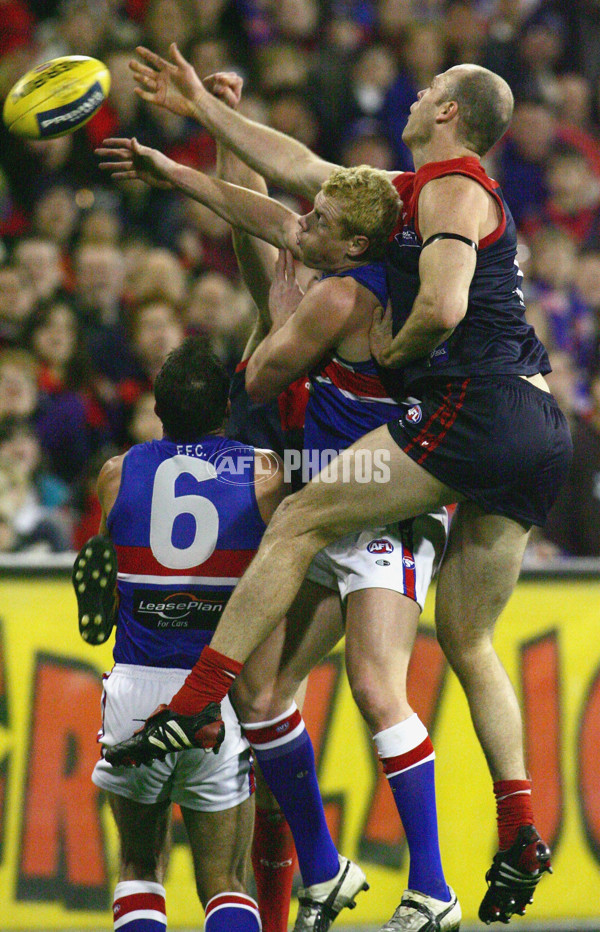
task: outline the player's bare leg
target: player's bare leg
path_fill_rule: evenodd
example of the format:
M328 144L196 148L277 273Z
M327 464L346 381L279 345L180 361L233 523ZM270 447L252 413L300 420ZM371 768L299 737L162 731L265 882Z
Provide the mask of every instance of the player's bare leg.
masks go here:
M113 906L115 921L119 920L121 928L126 932L128 928L135 929L141 902L148 914L148 927L151 932L161 932L167 921L166 915L165 892L163 884L170 848L171 805L168 801L154 804L146 805L119 795L108 792L108 798L118 830L120 845L119 881L115 887Z
M304 581L286 619L252 654L232 690L232 697L257 760L293 831L303 883L298 893L300 906L294 927L297 932L327 929L341 908L353 905L356 894L367 887L365 876L360 867L338 853L329 833L318 786L313 750L295 701L300 685L310 671L335 645L343 635L342 617L338 593L311 581Z
M249 917L258 932L260 925L257 903L245 892L250 868L250 851L254 821L254 800L252 796L240 804L229 809L212 812L199 811L181 805L182 814L192 852L196 885L199 898L205 910L205 931L244 928Z
M269 635L288 612L313 556L331 541L366 526L380 526L429 512L461 499L461 495L443 484L416 463L396 445L385 426L368 434L343 452L299 493L284 500L271 522L254 559L233 592L209 647L205 648L183 685L163 711L149 719L143 729L131 739L107 750L106 759L113 765L143 763L169 750L181 750L181 739L190 746L218 749L223 733L218 704L252 652ZM372 479L364 481L364 468L355 467L359 459L372 465Z
M275 718L289 708L310 671L334 648L344 634L342 615L338 593L309 580L304 580L285 619L252 653L232 688L230 695L240 718L245 723L259 722Z
M353 697L372 734L392 726L413 714L406 692L406 678L420 615L419 604L398 592L384 589L362 589L348 594L346 613L346 668Z
M399 449L385 426L364 436L336 458L337 478L332 482L323 482L321 473L300 492L284 500L271 522L255 557L232 595L211 643L212 649L243 663L253 650L270 632L287 613L313 556L333 540L369 525L378 526L422 514L458 500L462 496L440 482ZM355 456L358 451L373 459L376 453L385 456L389 474L388 480L380 483L356 481Z
M446 882L440 856L436 809L433 747L426 729L409 704L406 689L408 666L413 647L420 615L420 607L416 602L401 593L387 589L364 589L348 594L346 620L346 665L353 696L372 734L404 828L410 852L408 887L396 912L383 929L392 930L429 928L427 916L439 924L434 927L448 932L460 928L461 910L457 898Z
M498 802L500 849L488 874L489 888L480 908L480 917L484 922L505 921L514 913L523 914L542 873L550 868L550 852L533 827L530 791L524 757L521 713L513 687L492 643L494 627L517 582L528 533L519 523L503 516L486 514L470 501L459 505L451 526L448 546L439 576L436 599L436 622L439 640L465 691L475 729L490 769Z

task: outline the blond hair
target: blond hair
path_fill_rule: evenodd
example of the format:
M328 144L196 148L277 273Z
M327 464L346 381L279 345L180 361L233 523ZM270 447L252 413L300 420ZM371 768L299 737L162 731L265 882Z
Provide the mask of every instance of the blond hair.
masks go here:
M363 235L369 239L369 246L363 256L367 258L383 258L387 242L393 231L397 221L400 208L399 196L387 173L366 165L337 168L323 184L321 190L327 197L343 203L343 214L340 220L343 236Z

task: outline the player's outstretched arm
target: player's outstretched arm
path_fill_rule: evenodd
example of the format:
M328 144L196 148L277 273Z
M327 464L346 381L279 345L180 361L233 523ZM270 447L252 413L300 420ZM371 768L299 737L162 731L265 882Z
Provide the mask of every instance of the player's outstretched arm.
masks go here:
M242 278L258 310L258 317L243 354L243 361L248 358L270 329L269 292L275 273L277 250L263 240L250 235L238 227L232 227L232 240ZM266 180L221 143L217 143L217 177L229 182L267 196L268 190ZM213 94L235 109L240 104L243 81L234 72L210 77L204 82Z
M225 144L258 172L282 189L312 199L324 181L337 166L321 159L300 142L271 128L248 119L215 97L173 43L169 48L170 62L145 47L138 47L136 51L141 61L133 59L130 63L137 84L136 91L143 100L166 108L177 114L196 119L217 139ZM210 82L222 80L221 75L211 75Z
M173 161L156 150L142 145L134 138L105 139L102 146L95 151L98 156L108 160L100 164L102 169L110 172L115 180L141 180L151 184L167 184L205 205L229 223L265 240L278 247L290 248L296 257L301 257L296 239L299 215L290 210L271 198L209 176Z

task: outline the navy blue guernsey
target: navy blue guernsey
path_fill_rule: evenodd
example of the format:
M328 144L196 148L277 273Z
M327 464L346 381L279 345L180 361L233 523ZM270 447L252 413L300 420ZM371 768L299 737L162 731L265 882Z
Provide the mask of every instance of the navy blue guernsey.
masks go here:
M526 321L522 290L522 274L517 263L517 234L513 218L497 183L488 177L477 158L467 157L426 164L415 173L403 173L393 180L404 205L401 224L388 244L387 261L388 282L393 310L393 332L397 333L408 317L419 289L419 259L423 244L418 227L418 201L421 190L431 180L453 174L459 174L474 179L490 193L498 205L501 218L497 229L478 244L476 267L469 291L467 313L450 337L427 357L411 363L397 375L397 393L403 393L415 381L437 375L454 378L499 375L522 375L547 374L551 369L546 351L531 325Z

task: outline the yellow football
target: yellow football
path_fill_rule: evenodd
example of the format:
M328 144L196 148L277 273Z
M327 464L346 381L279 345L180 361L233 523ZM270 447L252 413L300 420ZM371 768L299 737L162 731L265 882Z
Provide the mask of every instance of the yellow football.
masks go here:
M84 125L100 107L110 90L110 74L108 68L99 60L85 56L72 55L56 58L39 65L22 76L11 89L4 103L3 120L11 133L29 139L49 139L68 134Z

